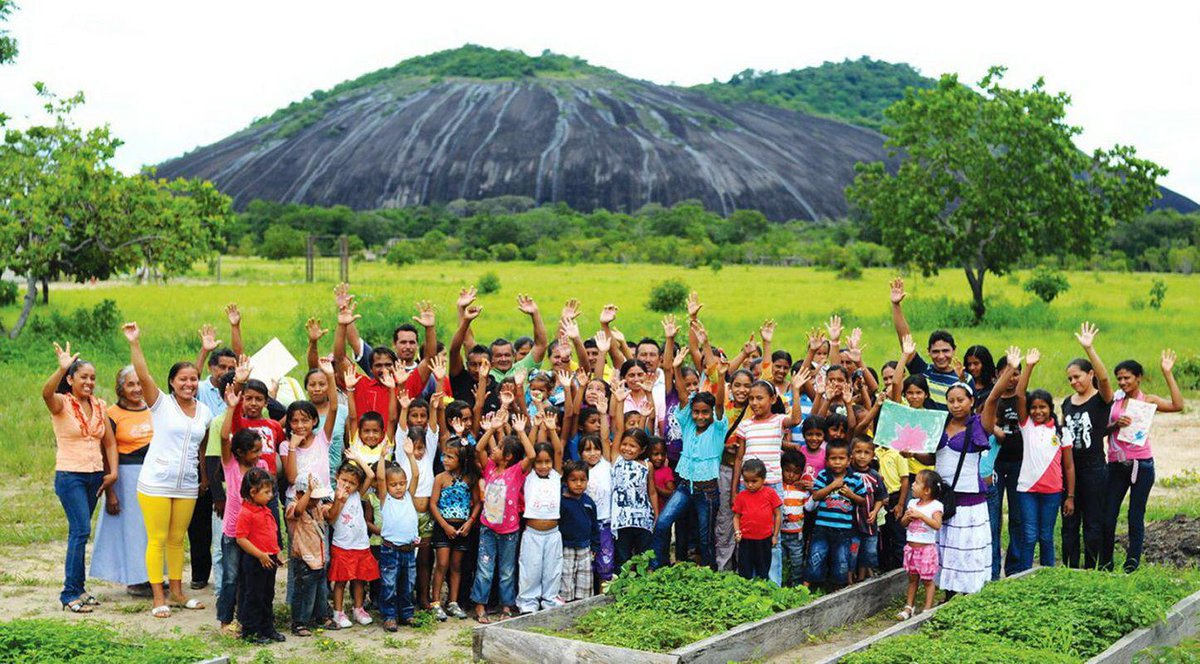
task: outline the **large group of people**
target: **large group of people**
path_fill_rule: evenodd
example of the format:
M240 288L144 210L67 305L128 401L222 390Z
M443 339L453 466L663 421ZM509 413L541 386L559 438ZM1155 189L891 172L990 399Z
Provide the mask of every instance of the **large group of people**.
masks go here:
M472 287L460 292L454 334L446 347L438 338L434 305L420 301L414 318L395 327L390 345L373 346L358 333L357 301L344 284L335 289L336 324L331 335L315 318L307 321L307 372L302 380L259 380L243 350L240 310L226 307L232 348L222 346L213 327L202 327L198 359L172 364L161 389L142 352L142 328L126 323L131 364L117 372L113 405L96 397L96 369L65 344L43 391L57 443L55 487L70 525L61 605L72 612L90 613L99 602L86 591L85 552L95 506L103 498L89 574L151 599L154 618L207 607L183 590L185 546L190 548L192 591L213 582L220 627L257 643L285 640L273 624L277 569L284 566L293 635L381 622L388 632L413 622L415 610L485 623L557 606L598 593L627 560L651 550L655 567L686 561L780 584L837 589L901 567L910 578L901 620L932 604L937 593L974 593L990 581L1042 564L1112 570L1118 517L1129 495L1126 572L1140 565L1145 510L1155 473L1150 437L1121 435L1147 407L1168 413L1184 408L1169 349L1160 357L1169 397L1144 393L1142 364L1125 359L1110 376L1095 347L1098 329L1084 322L1075 335L1083 354L1064 368L1071 393L1060 404L1034 380L1038 349L968 347L960 356L953 334L938 329L919 353L903 312L904 284L898 278L889 287L898 357L878 368L864 365L862 332L833 317L794 354L773 346L776 324L768 319L729 353L713 345L701 316L703 304L693 292L685 316L666 315L660 330L631 343L616 325L618 307L603 306L594 335L583 335L579 301L565 302L552 337L533 298L520 295L516 307L532 322L532 337L477 343L471 327L482 314ZM937 450L900 451L873 438L885 401L945 414ZM1056 556L1055 526L1062 513L1061 557ZM1000 551L1006 500L1009 545Z

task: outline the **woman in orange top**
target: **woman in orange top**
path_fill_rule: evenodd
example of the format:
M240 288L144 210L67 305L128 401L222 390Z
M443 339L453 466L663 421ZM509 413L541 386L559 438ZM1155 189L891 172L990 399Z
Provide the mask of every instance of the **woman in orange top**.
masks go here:
M118 372L116 382L117 403L106 409L110 427L116 440L119 468L117 481L105 494L106 504L97 524L90 569L90 576L126 586L127 593L136 597L152 597L145 560L147 533L137 496L137 482L153 433L152 415L144 400L140 381L133 366L128 364Z
M91 518L99 496L117 480L118 459L115 439L105 416L105 403L94 395L96 375L94 366L72 353L69 342L64 350L54 343L59 366L43 386L42 397L50 413L57 446L56 457L55 491L66 513L69 529L63 588L59 598L63 608L78 613L90 613L98 603L85 589L85 549L90 534Z

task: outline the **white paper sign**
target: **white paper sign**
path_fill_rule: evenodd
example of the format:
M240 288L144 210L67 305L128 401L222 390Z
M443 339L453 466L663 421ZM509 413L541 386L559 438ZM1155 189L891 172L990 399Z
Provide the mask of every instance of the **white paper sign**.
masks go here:
M1117 435L1117 440L1123 443L1136 446L1142 446L1146 444L1153 417L1157 408L1155 404L1135 399L1127 399L1125 406L1124 415L1130 418L1131 422L1128 426L1121 428Z
M251 377L265 382L274 381L279 381L298 365L298 361L286 348L278 338L274 338L250 358L251 370Z

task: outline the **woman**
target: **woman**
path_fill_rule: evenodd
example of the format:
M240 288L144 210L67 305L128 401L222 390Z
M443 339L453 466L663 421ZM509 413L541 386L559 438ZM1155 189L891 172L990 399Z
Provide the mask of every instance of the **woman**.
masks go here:
M153 425L150 411L143 398L143 391L134 367L128 364L118 372L116 382L117 403L108 408L109 425L114 433L118 455L119 472L116 483L106 492L106 505L97 524L93 557L90 570L92 576L112 582L126 585L127 594L137 597L151 597L152 593L148 579L145 557L147 536L142 513L137 500L137 481L153 435Z
M184 539L200 492L208 489L203 459L205 453L208 426L213 416L208 407L196 400L200 377L197 367L189 362L176 362L168 372L168 394L162 394L150 373L140 343L140 330L135 322L123 325L123 331L130 345L131 360L141 384L144 398L152 415L153 435L138 478L137 499L142 511L147 533L146 566L153 596L152 617L165 618L171 615L162 587L162 570L165 557L172 602L186 609L204 609L202 602L184 597L182 586Z
M55 490L68 520L68 537L63 586L59 599L64 609L77 613L90 613L99 602L85 590L85 551L91 528L91 519L99 496L116 482L118 463L116 442L105 418L105 403L94 395L96 375L94 366L89 362L79 360L78 353L72 354L69 342L64 350L54 343L59 366L43 386L42 398L50 414L56 442Z
M1099 566L1103 570L1112 570L1116 526L1126 493L1130 495L1128 518L1129 544L1124 568L1126 572L1135 571L1139 566L1143 543L1145 510L1149 494L1155 480L1155 469L1148 431L1139 445L1122 441L1121 430L1132 425L1132 418L1126 412L1131 399L1153 404L1158 412L1180 412L1185 403L1172 371L1176 356L1170 349L1162 351L1161 366L1170 394L1170 400L1142 392L1140 384L1145 370L1137 361L1127 360L1118 364L1115 371L1120 392L1115 398L1108 421L1109 445L1108 457L1107 506L1102 537Z
M981 410L983 405L995 384L996 366L992 355L987 347L980 345L973 345L967 349L964 355L964 367L966 371L973 379L976 394L975 398L977 410Z
M339 402L336 386L331 383L327 376L333 372L332 361L321 358L321 368L310 369L305 377L304 386L308 394L308 399L317 409L319 416L318 429L323 429L327 418L331 415L335 418L332 435L330 441L329 458L331 477L336 476L337 469L341 466L345 441L344 429L348 411L347 405Z
M1089 323L1083 323L1076 337L1088 357L1074 359L1066 367L1067 379L1075 393L1062 402L1063 423L1062 430L1064 441L1071 444L1075 470L1075 511L1064 516L1062 524L1062 545L1065 564L1072 568L1080 567L1080 530L1083 536L1083 563L1085 568L1094 569L1098 564L1103 533L1104 511L1108 479L1108 471L1105 461L1105 440L1108 430L1108 420L1113 398L1113 390L1105 368L1093 344L1098 329Z

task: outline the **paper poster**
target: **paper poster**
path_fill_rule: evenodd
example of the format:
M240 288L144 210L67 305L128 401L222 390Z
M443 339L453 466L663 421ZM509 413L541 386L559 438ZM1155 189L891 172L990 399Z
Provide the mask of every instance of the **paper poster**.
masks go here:
M286 348L278 338L274 338L250 358L251 370L251 377L268 383L272 381L279 381L298 365L298 361Z
M910 451L916 453L935 453L943 432L947 413L942 411L915 409L890 401L885 401L881 409L875 437L876 444L900 451Z
M1136 446L1142 446L1146 444L1153 417L1157 409L1156 405L1148 402L1131 398L1126 401L1124 415L1129 417L1131 421L1129 425L1120 429L1117 435L1117 440L1123 443Z

